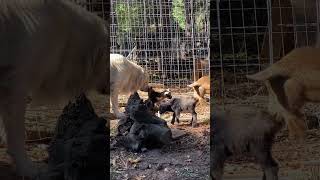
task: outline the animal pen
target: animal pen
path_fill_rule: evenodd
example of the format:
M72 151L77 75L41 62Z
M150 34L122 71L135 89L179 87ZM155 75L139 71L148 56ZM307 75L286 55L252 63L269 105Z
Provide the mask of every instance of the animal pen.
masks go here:
M265 108L268 103L267 92L263 84L257 82L249 81L245 76L261 71L280 59L296 47L311 46L318 46L320 18L319 0L218 0L211 3L211 56L210 69L212 76L213 91L211 96L215 97L214 103L224 106L228 104L251 104ZM310 148L314 155L310 155L307 151L300 151L301 153L297 159L301 159L301 161L316 160L320 158L316 144L319 144L319 132L320 118L318 115L319 106L312 104L307 104L305 108L306 112L308 133L318 134L312 142L308 140L301 144L295 142L291 143L286 143L279 139L284 136L282 133L278 139L274 149L275 156L284 164L293 161L288 154L299 151L296 149L306 149ZM286 168L290 170L290 166L284 166L280 168L280 172L284 172ZM243 172L252 172L254 168L243 168ZM300 179L310 179L305 176ZM240 172L233 172L233 174L239 174ZM291 177L297 177L297 174ZM319 166L319 162L315 166Z
M265 68L278 60L289 52L295 47L312 46L316 45L319 28L319 0L222 0L218 0L211 4L212 25L211 28L212 41L211 58L211 66L214 79L220 83L213 89L217 90L214 94L221 97L232 95L238 97L232 90L236 91L243 87L248 89L248 86L244 86L243 82L248 82L245 75L255 73Z
M154 83L166 88L184 88L194 80L209 74L209 0L171 0L167 1L161 0L111 0L111 23L110 27L111 41L111 45L110 49L111 53L117 53L126 56L136 47L136 51L130 57L130 59L143 67L149 73L150 83Z
M56 124L58 118L61 114L63 106L50 106L49 104L44 106L31 107L28 105L25 115L26 127L26 147L29 154L33 160L39 161L43 161L48 157L47 152L47 148L50 141L54 134ZM105 20L107 20L109 16L110 2L103 0L70 0L80 5L84 8L96 14ZM10 164L10 160L3 142L0 142L0 175L1 179L26 179L22 177L17 178L15 173L14 173L9 165ZM102 95L97 98L93 98L93 104L96 104L97 99L100 99L100 101L107 102ZM97 112L105 112L106 108L101 105L94 110ZM81 29L78 30L81 31Z
M27 131L26 133L28 143L33 143L40 144L49 141L51 137L55 127L56 121L61 112L63 107L42 106L40 107L28 107L26 110L26 126ZM106 20L109 15L109 11L110 3L103 0L70 0L80 5L85 8L89 11L94 13L105 20Z
M248 81L245 75L253 74L267 67L271 64L279 60L293 49L297 47L312 46L318 46L318 36L320 21L319 1L311 0L302 0L298 1L290 0L250 0L246 1L238 0L220 0L220 3L213 3L211 12L212 18L211 35L212 33L211 60L211 69L213 79L214 89L213 95L222 98L223 102L227 99L243 99L259 93L258 88L261 84Z

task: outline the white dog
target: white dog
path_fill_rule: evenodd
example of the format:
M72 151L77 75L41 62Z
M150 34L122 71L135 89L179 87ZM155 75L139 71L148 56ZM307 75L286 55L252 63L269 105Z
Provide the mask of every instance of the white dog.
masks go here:
M82 93L91 90L97 90L103 93L107 93L109 74L107 49L108 35L106 29L105 23L102 19L67 0L56 0L52 1L36 0L5 0L0 2L0 109L1 122L0 125L0 136L6 134L6 139L8 151L16 165L18 174L25 176L33 177L38 173L38 169L27 156L25 148L25 129L24 118L26 106L26 96L32 95L32 102L51 103L57 103L64 99L67 100Z
M110 93L111 97L112 109L115 114L117 118L121 118L125 117L124 113L119 113L118 96L120 94L125 94L129 95L139 90L148 91L148 77L147 73L143 68L136 64L128 60L129 55L127 58L122 55L118 54L110 54Z

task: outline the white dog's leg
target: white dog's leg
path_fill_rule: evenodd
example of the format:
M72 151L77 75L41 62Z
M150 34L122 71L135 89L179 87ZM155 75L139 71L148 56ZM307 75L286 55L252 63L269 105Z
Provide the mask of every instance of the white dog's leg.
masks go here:
M26 105L22 98L17 100L11 101L7 101L3 107L2 105L1 112L3 118L3 122L6 130L7 143L8 147L8 153L12 158L16 165L17 173L22 176L34 177L37 175L38 171L36 167L28 157L25 148L25 125L24 121L25 109Z
M118 98L118 94L116 93L112 93L111 97L112 107L113 113L115 114L117 118L121 119L125 117L126 115L124 113L120 113L119 110Z

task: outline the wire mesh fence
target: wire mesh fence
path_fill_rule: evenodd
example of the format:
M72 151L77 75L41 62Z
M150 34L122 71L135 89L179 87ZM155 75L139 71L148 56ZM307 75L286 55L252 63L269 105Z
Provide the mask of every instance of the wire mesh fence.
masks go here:
M275 62L292 50L294 47L311 46L316 45L319 28L319 0L221 0L213 2L211 12L213 21L211 28L212 38L211 65L214 79L218 82L215 88L216 92L214 94L217 96L224 97L230 94L237 97L236 92L240 89L250 91L247 93L254 92L251 86L248 85L245 75L254 73L263 69Z
M163 87L178 88L184 87L194 79L209 73L209 0L204 1L200 0L190 0L186 1L178 0L167 1L157 0L114 0L110 1L100 0L71 0L106 20L111 18L110 31L110 35L111 45L110 49L112 53L119 53L126 56L136 46L137 52L132 60L145 68L150 74L150 79L152 83L160 83ZM61 112L62 107L42 107L38 108L27 108L27 135L29 140L41 141L46 139L52 131L56 120ZM110 10L107 8L111 5Z
M211 67L212 76L214 80L213 95L217 97L217 103L239 103L254 104L263 106L267 105L266 90L264 94L260 91L264 86L260 83L249 81L245 75L249 74L253 74L265 68L279 60L293 49L298 47L309 46L319 46L318 36L319 30L319 11L319 0L224 0L220 0L211 4L211 14L212 18L211 27L211 33L212 37L211 44ZM314 106L306 106L307 112L313 112ZM319 115L316 119L319 128Z
M171 0L167 1L161 0L111 0L111 25L110 29L111 39L111 45L110 49L111 53L118 53L127 56L135 46L137 49L131 59L148 71L150 78L150 82L158 84L163 87L176 88L183 88L195 79L197 79L201 76L209 74L209 0Z
M110 7L110 2L105 0L70 0L78 4L83 7L89 11L94 13L98 15L100 17L106 20L109 15L110 10L109 5Z

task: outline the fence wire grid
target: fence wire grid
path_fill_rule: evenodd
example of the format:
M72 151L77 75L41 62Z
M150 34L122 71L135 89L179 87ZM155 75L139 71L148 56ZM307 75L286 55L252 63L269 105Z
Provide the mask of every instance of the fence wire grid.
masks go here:
M107 20L108 15L109 17L110 7L110 2L105 0L70 0L81 6L89 11L94 13L105 20Z
M211 71L214 87L212 88L215 92L211 95L222 101L217 101L217 103L256 103L266 104L265 98L257 99L260 91L264 84L250 81L244 75L253 74L264 69L280 59L295 48L306 46L315 46L319 47L319 20L320 16L319 7L319 0L216 0L211 3L211 33L212 37L211 42ZM319 122L320 116L317 116L319 128Z
M111 43L110 52L120 54L127 56L135 46L136 50L131 60L141 66L149 73L150 83L154 83L166 88L183 88L199 77L209 74L209 31L209 0L171 0L167 1L161 0L111 0L111 18L110 33Z
M246 84L247 80L245 75L255 73L265 68L278 60L296 47L309 46L313 46L317 45L317 41L319 29L319 0L225 0L212 1L211 8L212 23L211 30L212 39L211 54L211 68L213 73L213 78L218 82L213 95L223 97L230 95L238 96L228 91L231 90L238 91L240 88L252 91Z

